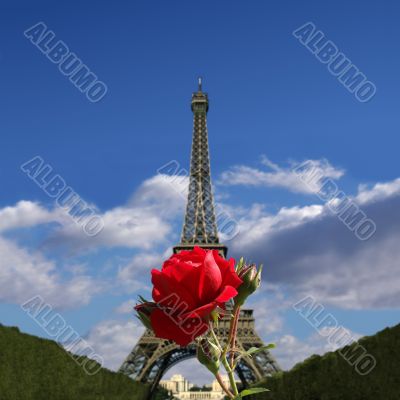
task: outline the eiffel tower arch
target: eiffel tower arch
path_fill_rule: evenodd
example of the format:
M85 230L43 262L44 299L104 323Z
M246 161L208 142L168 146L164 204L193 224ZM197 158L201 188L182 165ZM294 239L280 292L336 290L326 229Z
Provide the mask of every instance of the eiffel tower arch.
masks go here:
M202 91L202 83L200 78L198 91L192 94L191 108L193 113L193 137L191 155L189 189L185 218L180 243L172 249L176 253L182 250L189 250L196 246L208 249L217 249L225 258L228 248L219 242L212 191L207 127L208 95ZM182 348L171 341L156 338L151 330L146 330L136 345L120 367L119 372L127 375L136 380L149 384L151 388L150 398L166 371L181 361L194 357L196 353L194 343ZM237 373L243 385L246 386L281 370L269 351L261 351L253 357L243 357L237 368ZM252 347L263 347L263 342L256 332L253 310L242 309L238 323L237 346L245 351ZM229 317L223 317L214 332L225 342L229 333Z

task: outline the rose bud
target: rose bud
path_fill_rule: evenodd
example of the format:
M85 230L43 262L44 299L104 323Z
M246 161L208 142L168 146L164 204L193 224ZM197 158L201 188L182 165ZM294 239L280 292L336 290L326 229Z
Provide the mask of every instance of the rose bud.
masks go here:
M234 299L235 306L238 307L242 306L245 302L248 296L255 292L261 283L262 264L257 272L256 264L253 264L248 266L241 264L238 274L240 279L244 282L239 286L238 291L238 295Z
M202 339L199 343L197 347L197 358L201 364L202 364L211 372L215 375L218 373L220 366L220 362L221 350L213 343L207 339Z

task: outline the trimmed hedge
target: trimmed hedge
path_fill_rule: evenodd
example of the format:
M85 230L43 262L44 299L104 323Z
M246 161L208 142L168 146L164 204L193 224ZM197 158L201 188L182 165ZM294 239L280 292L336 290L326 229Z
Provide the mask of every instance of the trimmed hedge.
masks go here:
M347 362L341 354L353 355L351 360L355 362L361 353L357 343L345 347L334 352L329 352L322 356L315 355L298 364L290 371L277 374L256 385L266 387L272 391L251 397L258 400L262 399L275 400L400 400L400 325L391 328L387 328L373 336L363 338L358 341L376 361L376 366L367 374L361 375L356 372L356 365L364 373L361 361L352 366Z
M65 350L52 341L21 333L17 328L5 327L0 325L0 400L7 400L126 400L142 400L146 398L149 389L145 385L138 383L123 375L102 368L95 374L91 376L87 375L81 366L77 364Z

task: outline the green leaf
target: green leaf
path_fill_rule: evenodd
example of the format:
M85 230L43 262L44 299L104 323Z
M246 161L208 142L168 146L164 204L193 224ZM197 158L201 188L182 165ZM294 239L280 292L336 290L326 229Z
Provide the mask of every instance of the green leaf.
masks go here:
M268 389L264 388L253 388L249 389L246 389L241 392L240 395L241 398L246 396L263 392L269 391Z
M269 344L258 348L256 347L251 347L245 354L249 355L250 357L253 354L257 353L264 350L268 350L274 348L275 348L275 344Z
M247 357L252 357L252 355L257 353L261 351L270 349L275 348L275 344L269 344L259 348L255 347L251 347L250 349L246 351L242 351L238 350L239 356L237 356L236 361L237 362L244 357L249 356Z

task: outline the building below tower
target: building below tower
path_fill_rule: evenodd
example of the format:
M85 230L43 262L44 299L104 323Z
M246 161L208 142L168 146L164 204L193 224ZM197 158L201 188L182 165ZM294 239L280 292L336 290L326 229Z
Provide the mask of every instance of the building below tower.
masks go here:
M211 385L206 385L200 390L195 390L195 385L191 383L180 374L175 374L169 380L160 380L160 386L169 391L176 399L183 400L223 400L226 395L222 390L217 380L214 380ZM229 386L229 380L228 376L222 376L223 380L228 388Z

